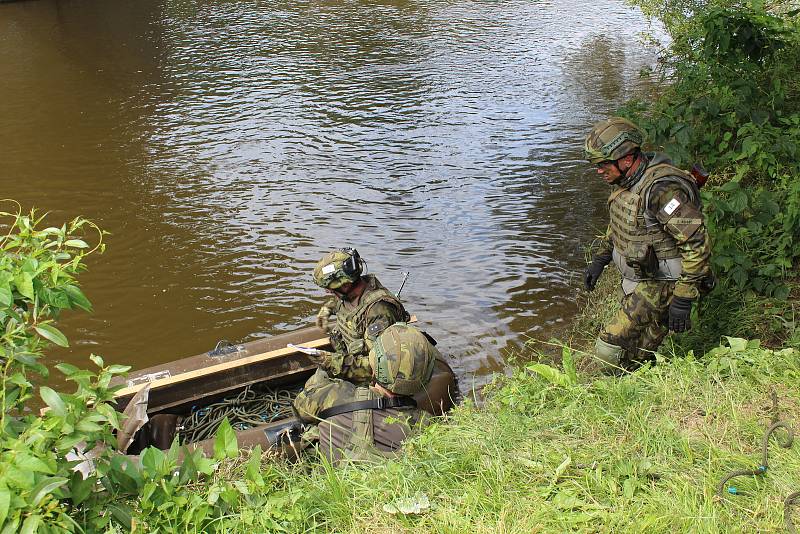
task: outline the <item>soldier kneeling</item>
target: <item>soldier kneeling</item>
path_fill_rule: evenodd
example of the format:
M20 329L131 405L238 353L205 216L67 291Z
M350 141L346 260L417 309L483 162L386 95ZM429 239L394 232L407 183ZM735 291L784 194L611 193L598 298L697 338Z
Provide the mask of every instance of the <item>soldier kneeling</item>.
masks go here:
M307 421L313 418L320 422L318 430L320 452L334 462L344 459L369 459L390 456L414 430L425 424L428 414L418 408L413 396L426 388L434 371L439 352L421 331L405 323L396 323L380 333L369 354L369 361L375 383L369 387L358 387L347 381L318 377L319 383L312 384L311 391L304 391L295 403L300 415Z

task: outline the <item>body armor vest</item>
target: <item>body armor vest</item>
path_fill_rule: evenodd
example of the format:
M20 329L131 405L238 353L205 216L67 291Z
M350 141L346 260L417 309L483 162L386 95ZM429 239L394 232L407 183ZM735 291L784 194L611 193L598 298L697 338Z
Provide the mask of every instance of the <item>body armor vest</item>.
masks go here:
M367 312L376 303L382 301L388 302L398 309L407 320L408 316L401 302L372 275L364 275L363 277L368 284L367 288L361 296L358 305L350 309L346 309L344 303L339 301L336 308L337 328L347 349L349 354L353 354L365 351L364 338L366 327L365 321Z
M649 163L640 180L628 189L618 187L613 191L608 200L610 217L611 241L613 245L613 258L624 279L633 281L646 280L677 280L681 273L681 255L674 238L664 230L662 225L651 212L649 195L652 187L657 183L670 182L678 184L688 195L692 204L699 205L699 194L693 178L687 173L671 165L664 155L656 154Z

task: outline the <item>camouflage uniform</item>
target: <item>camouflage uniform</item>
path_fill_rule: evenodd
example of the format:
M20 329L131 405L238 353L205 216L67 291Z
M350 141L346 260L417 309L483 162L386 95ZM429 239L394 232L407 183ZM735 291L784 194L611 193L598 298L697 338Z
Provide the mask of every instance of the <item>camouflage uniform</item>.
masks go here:
M663 235L664 241L674 245L678 268L666 273L639 267L632 268L617 248L622 240L616 236L612 227L615 222L613 216L606 238L598 254L611 253L623 276L623 296L620 309L612 320L602 329L599 338L606 343L622 347L625 351L624 366L635 367L639 362L651 359L667 333L667 312L673 295L695 300L699 297L701 285L710 275L710 241L705 227L696 189L682 171L673 167L673 173L664 175L647 189L641 192L647 197L641 205L636 217L642 223L656 227ZM647 167L671 164L664 154L646 154L648 161ZM619 199L617 187L610 197L610 208ZM647 168L641 181L647 180ZM657 260L663 259L656 252Z
M339 300L334 301L333 312L336 316L336 327L330 331L334 352L321 357L316 363L333 378L342 378L360 385L368 382L372 375L368 360L368 354L376 337L387 327L397 322L407 321L409 317L401 302L384 287L374 275L366 275L362 277L367 283L367 287L356 303Z
M357 252L351 249L332 252L322 259L315 270L314 277L319 286L338 289L344 282L353 282L362 279L366 282L366 287L355 303L336 298L327 299L317 316L317 324L330 333L331 341L334 350L312 358L319 368L307 382L295 401L295 405L304 420L313 421L321 410L346 402L353 397L356 385L367 385L373 376L369 362L369 352L376 338L389 326L400 321L406 321L409 317L401 302L379 282L374 275L361 275L360 269L348 274L341 274L342 264L352 257L359 258ZM332 314L336 316L336 326L331 329L329 319ZM332 265L327 277L323 273L323 267Z
M360 409L334 415L319 424L319 451L333 461L379 459L392 456L406 438L429 421L427 413L413 406L382 408ZM385 398L391 400L408 399L425 388L430 381L439 352L419 330L404 323L398 323L386 329L376 341L369 355L370 364L375 371L376 382L393 394ZM352 390L352 398L346 402L358 402L376 400L384 396L377 389L359 387ZM344 387L330 385L343 394Z
M429 381L434 369L435 360L441 356L438 350L425 339L417 329L405 323L396 323L379 334L371 344L371 349L365 360L370 380L374 375L379 383L391 382L391 390L401 395L411 395L418 391ZM317 422L319 413L326 409L353 401L359 388L350 381L330 377L323 369L318 369L307 382L294 402L295 406L304 422ZM424 356L425 365L431 364L423 370L418 368L419 364L412 358L378 358L387 352L387 347L397 347L397 351L404 350L406 354L420 354ZM415 379L407 383L405 377L411 377Z
M391 408L380 410L360 410L333 416L319 424L319 451L335 464L342 461L377 460L395 456L405 440L430 422L430 416L425 412L416 408ZM361 387L356 390L353 400L358 401L377 398L381 395L370 388Z
M633 368L643 361L650 360L668 332L668 317L670 305L679 297L690 306L699 296L704 285L710 278L710 240L704 224L698 189L692 176L673 166L664 154L644 153L642 163L638 169L614 188L609 198L610 224L604 240L594 257L612 259L622 274L623 296L620 309L599 334L596 347L598 357L609 365ZM642 138L634 138L632 145L629 138L621 154L605 154L613 162L642 143ZM623 131L629 123L620 119L612 119L598 125L587 140L587 148L593 143L599 144L595 135L602 125L616 120ZM601 157L587 149L590 161L599 164Z
M311 423L318 423L317 415L323 410L352 401L355 396L357 386L347 381L330 377L321 367L308 380L305 384L303 390L299 393L294 402L295 408L304 422Z

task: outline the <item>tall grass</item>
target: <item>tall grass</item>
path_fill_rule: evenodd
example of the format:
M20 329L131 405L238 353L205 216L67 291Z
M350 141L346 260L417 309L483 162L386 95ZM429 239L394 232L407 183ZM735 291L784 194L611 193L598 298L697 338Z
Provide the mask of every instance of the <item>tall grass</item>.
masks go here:
M281 523L285 531L462 533L471 532L765 532L781 529L784 497L800 487L800 454L797 447L783 450L774 440L769 450L770 468L762 477L742 477L732 482L744 493L720 501L715 494L718 481L729 470L755 468L760 462L760 441L772 417L771 391L778 393L780 417L796 424L800 415L800 361L796 350L773 351L734 338L729 345L712 350L704 359L674 358L619 378L597 378L571 386L557 386L524 370L495 384L486 404L481 410L465 404L411 441L398 459L376 464L351 465L335 469L323 463L304 463L301 468L270 465L267 469L278 474L273 488L292 496L262 515L270 520L260 523L258 514L247 513L250 525L232 517L229 528L243 532L275 529L274 518L284 514L295 519ZM418 515L389 514L383 507L402 499L418 499L424 494L432 505Z

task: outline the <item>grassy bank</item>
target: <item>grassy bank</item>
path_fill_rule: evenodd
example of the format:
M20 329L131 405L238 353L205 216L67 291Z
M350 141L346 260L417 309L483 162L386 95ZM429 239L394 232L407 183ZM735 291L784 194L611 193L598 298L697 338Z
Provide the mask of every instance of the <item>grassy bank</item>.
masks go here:
M770 468L763 477L741 477L731 482L746 493L719 501L715 494L718 482L730 470L756 468L760 463L760 442L773 416L771 392L777 393L780 418L796 423L800 414L800 357L794 349L776 351L760 348L758 343L733 338L702 358L676 358L620 378L600 378L558 385L524 369L497 385L483 409L464 405L410 443L401 458L378 465L354 465L336 469L312 461L295 467L265 464L265 476L272 482L235 516L225 520L228 529L243 532L275 530L349 532L686 532L779 532L783 523L783 498L800 487L800 454L797 448L781 449L775 435L769 449ZM424 504L420 514L392 514L384 508L409 500Z
M110 377L125 370L91 357L101 371L95 373L64 364L55 367L76 387L72 394L33 385L25 374L49 372L36 359L49 342L67 345L67 338L53 326L60 309L91 307L76 285L87 243L78 236L92 225L80 219L63 229L43 228L34 216L14 215L15 228L3 242L5 269L14 275L0 279L0 299L6 319L0 355L3 366L3 410L0 442L0 533L93 532L203 533L208 532L661 532L731 532L778 531L782 525L783 498L800 487L800 456L796 448L782 449L774 438L769 449L771 467L763 476L738 478L734 483L745 493L720 501L714 496L719 479L732 469L755 469L760 463L760 440L773 417L772 394L778 396L778 416L794 426L800 413L800 354L794 349L762 348L758 342L729 337L722 346L696 356L687 348L687 337L669 338L658 364L621 377L599 377L573 365L573 357L615 305L613 277L607 275L576 322L571 344L577 349L563 349L558 368L535 362L518 366L513 376L500 378L491 387L484 406L462 405L409 442L398 459L334 468L310 453L295 465L263 455L260 449L240 455L231 426L221 426L213 459L191 454L178 466L178 447L166 453L150 447L135 462L108 449L94 449L96 470L87 480L71 470L76 464L66 456L77 447L116 442L111 429L120 427L120 417L111 407ZM26 407L31 400L51 408L41 416ZM779 301L790 308L796 300Z
M793 348L766 348L759 342L730 337L706 354L687 353L685 335L669 337L656 364L618 378L593 375L590 360L579 348L590 345L598 327L615 308L617 278L608 274L585 304L570 332L571 349L536 343L528 356L551 361L554 349L559 350L559 365L545 366L536 361L518 366L512 376L500 378L488 388L485 404L479 408L467 402L412 440L397 459L376 464L354 464L333 468L310 451L295 465L264 456L224 461L208 482L191 486L191 498L175 493L185 510L151 508L138 516L144 531L169 524L165 531L200 532L216 528L224 532L443 532L781 532L785 497L800 488L800 451L780 447L786 436L780 430L769 443L769 470L761 477L741 477L730 482L744 494L716 497L719 480L732 470L755 469L761 462L761 443L766 429L776 417L796 427L800 413L800 352ZM214 515L211 502L218 506L226 490L230 501ZM418 513L398 513L398 509L418 506ZM570 362L577 359L578 372L573 374ZM773 392L779 401L777 413L773 408Z

